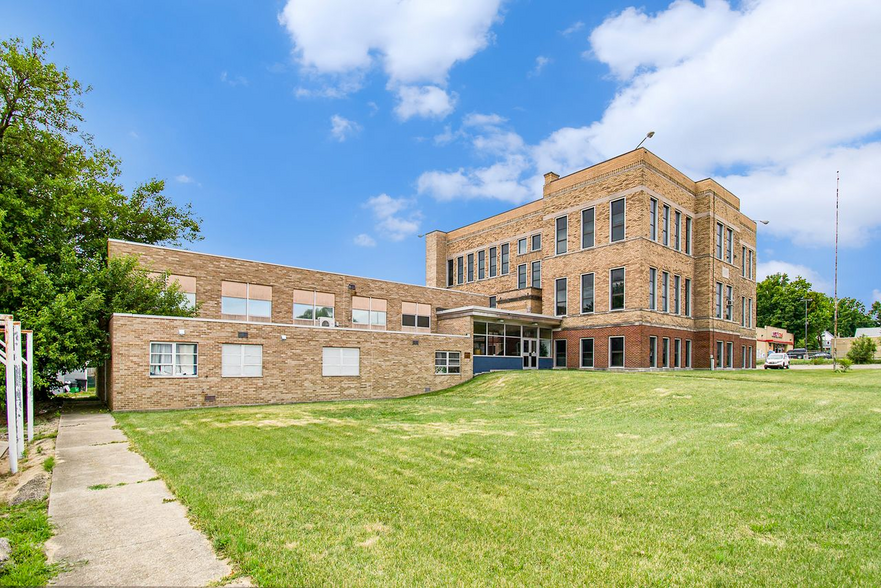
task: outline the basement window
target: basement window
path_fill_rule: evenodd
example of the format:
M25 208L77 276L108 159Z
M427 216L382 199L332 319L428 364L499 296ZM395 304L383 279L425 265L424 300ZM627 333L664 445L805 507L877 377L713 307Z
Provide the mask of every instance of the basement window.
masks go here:
M197 343L151 342L150 347L150 376L159 377L196 377L198 372L198 347Z
M460 356L460 352L456 351L437 351L435 354L435 374L444 375L452 375L461 373Z

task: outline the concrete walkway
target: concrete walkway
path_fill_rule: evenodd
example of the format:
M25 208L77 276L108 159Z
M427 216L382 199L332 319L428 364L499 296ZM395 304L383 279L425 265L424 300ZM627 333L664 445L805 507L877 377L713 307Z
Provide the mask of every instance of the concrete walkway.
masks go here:
M56 448L56 459L49 500L49 513L57 534L46 545L50 562L64 562L65 570L53 582L60 585L151 585L202 586L222 579L231 572L229 565L217 558L206 538L191 526L184 509L141 456L129 450L128 440L121 430L114 429L115 421L110 414L78 407L75 411L61 416Z

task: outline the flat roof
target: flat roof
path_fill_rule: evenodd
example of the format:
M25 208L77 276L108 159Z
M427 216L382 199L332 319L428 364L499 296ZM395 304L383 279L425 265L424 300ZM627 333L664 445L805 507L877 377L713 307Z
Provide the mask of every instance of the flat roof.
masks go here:
M462 316L475 316L489 318L516 320L527 322L541 323L551 326L558 326L562 323L559 317L534 313L525 312L478 306L467 306L450 309L440 310L437 311L438 320L445 318L456 318Z

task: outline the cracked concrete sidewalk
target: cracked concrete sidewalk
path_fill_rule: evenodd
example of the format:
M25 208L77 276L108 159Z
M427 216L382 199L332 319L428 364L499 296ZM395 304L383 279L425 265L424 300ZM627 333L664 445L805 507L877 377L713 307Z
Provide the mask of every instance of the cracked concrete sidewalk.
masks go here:
M216 556L208 540L190 524L184 508L140 455L129 450L128 439L121 430L114 429L115 421L109 413L80 408L74 412L62 414L56 444L56 459L49 499L49 514L57 532L46 544L49 562L62 562L64 570L53 582L59 585L151 585L202 586L220 581L231 573L230 565ZM248 578L237 578L231 585L250 585Z

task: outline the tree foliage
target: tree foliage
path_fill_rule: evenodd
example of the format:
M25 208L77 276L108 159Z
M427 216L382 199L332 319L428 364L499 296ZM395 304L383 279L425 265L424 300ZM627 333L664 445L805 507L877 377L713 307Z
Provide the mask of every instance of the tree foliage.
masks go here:
M877 349L875 342L869 337L862 335L854 340L847 355L848 359L858 364L863 364L868 363L872 360Z
M155 244L174 244L199 239L200 226L189 205L177 206L164 193L164 182L154 178L126 193L119 181L121 163L110 151L96 147L91 136L80 131L79 125L83 120L81 98L89 89L47 59L51 45L36 37L29 45L17 38L0 42L0 313L12 313L34 332L38 385L47 386L57 373L100 363L107 355L106 327L113 312L177 315L193 314L182 305L185 298L176 287L149 278L133 259L107 260L108 237Z

